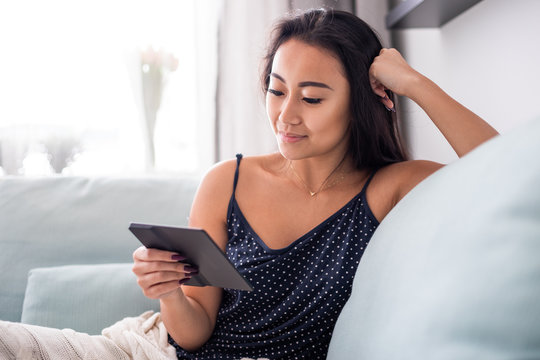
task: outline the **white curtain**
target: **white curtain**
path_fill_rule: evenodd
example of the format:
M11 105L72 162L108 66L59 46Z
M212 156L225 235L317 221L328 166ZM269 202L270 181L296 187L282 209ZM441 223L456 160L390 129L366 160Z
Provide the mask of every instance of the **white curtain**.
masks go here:
M202 173L215 161L215 132L216 100L218 15L222 5L222 0L184 0L169 16L175 17L174 21L179 27L173 31L179 49L176 53L166 52L162 49L146 48L134 55L129 53L128 66L131 70L132 87L139 111L143 120L146 171L171 171L180 161L182 171L186 173ZM163 91L171 86L175 88L168 95ZM159 114L162 118L162 125L157 120ZM169 145L182 143L177 148Z
M275 141L270 127L266 118L264 107L264 99L258 79L258 73L260 61L263 57L268 31L275 20L287 12L289 8L289 0L263 0L259 1L243 0L226 0L224 4L221 15L219 39L219 74L217 100L218 111L216 124L218 149L216 156L217 160L227 159L240 152L246 155L253 155L269 152L275 149Z

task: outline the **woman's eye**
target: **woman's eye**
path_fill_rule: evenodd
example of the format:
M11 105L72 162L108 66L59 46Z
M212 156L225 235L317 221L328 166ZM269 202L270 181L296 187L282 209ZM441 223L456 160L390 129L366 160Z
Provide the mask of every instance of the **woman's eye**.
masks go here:
M272 89L268 89L268 92L272 94L273 95L277 96L281 96L284 95L283 92L276 90Z
M320 104L322 100L323 99L317 98L310 98L304 97L303 100L308 103L311 104Z

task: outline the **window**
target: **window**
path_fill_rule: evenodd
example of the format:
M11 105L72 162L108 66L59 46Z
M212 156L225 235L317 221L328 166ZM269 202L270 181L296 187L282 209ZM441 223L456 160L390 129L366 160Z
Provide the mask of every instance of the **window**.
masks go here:
M44 175L48 174L87 175L132 174L150 172L199 174L213 162L214 152L215 83L217 63L217 18L219 1L175 0L105 1L34 0L2 2L0 6L0 32L2 39L0 77L0 175Z

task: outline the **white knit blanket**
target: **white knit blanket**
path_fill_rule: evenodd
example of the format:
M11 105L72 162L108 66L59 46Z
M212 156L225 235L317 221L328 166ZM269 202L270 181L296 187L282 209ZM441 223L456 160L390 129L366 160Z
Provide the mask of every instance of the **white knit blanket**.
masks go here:
M93 336L68 329L62 330L16 323L0 321L0 359L56 359L60 360L83 359L102 360L135 359L140 360L161 359L176 359L176 353L174 347L168 343L167 332L159 314L149 311L137 317L126 318L103 330L101 336Z
M126 359L143 360L155 360L176 359L176 352L174 347L168 343L168 333L161 319L160 313L148 311L137 317L128 317L103 330L101 335L92 336L69 329L62 330L4 321L0 321L0 359L24 359L67 360L78 359L91 360L122 360ZM254 360L247 358L243 358L240 360Z

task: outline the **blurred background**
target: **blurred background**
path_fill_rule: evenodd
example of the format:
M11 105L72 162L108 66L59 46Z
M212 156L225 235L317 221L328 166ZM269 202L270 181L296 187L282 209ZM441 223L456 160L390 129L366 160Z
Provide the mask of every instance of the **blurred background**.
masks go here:
M276 150L275 141L266 119L263 97L258 79L259 66L271 26L277 18L290 10L326 6L354 13L372 25L386 47L397 47L414 68L431 78L449 94L481 116L502 133L540 115L536 87L540 82L540 21L540 1L534 0L326 0L93 0L26 0L16 1L0 0L0 176L30 176L75 175L93 176L159 174L200 175L215 162L233 157L235 153L254 155ZM408 99L399 99L398 113L403 133L413 157L448 163L457 158L448 144L419 108ZM440 19L449 3L461 9L450 19ZM401 22L389 23L397 15L410 11Z

